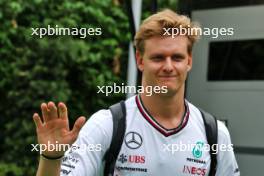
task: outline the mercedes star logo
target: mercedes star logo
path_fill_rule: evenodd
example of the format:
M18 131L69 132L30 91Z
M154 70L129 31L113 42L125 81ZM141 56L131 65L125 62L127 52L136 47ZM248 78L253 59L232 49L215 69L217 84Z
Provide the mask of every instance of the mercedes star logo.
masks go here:
M140 134L136 132L128 132L125 137L125 143L127 147L131 149L135 149L139 148L142 144L143 142L142 138Z

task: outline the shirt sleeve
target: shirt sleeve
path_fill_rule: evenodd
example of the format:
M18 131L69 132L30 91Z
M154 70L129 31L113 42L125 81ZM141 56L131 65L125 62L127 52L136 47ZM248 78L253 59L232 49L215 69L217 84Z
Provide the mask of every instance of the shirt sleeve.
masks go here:
M103 157L107 149L109 148L112 137L113 124L111 112L108 110L101 110L96 113L91 116L91 117L82 128L77 139L71 147L65 154L64 158L62 160L60 176L95 176L99 175L102 164Z
M231 142L231 140L229 132L227 128L222 122L218 121L218 144L217 165L217 169L216 176L221 176L225 175L232 176L240 176L240 172L238 168L237 162L235 157L233 149L233 145Z

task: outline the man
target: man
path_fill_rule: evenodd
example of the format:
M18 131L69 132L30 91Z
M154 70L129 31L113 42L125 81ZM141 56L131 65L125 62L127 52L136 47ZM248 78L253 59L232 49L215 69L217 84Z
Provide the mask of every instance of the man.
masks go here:
M188 17L179 15L169 10L165 10L147 18L141 26L135 37L137 66L142 73L142 86L167 86L167 93L155 93L149 96L144 92L130 98L125 101L127 115L125 137L115 165L114 175L117 176L145 175L158 176L162 175L167 176L175 175L179 176L190 175L208 175L210 168L210 155L208 151L201 150L207 143L204 125L200 111L193 105L184 98L185 81L188 73L192 67L192 46L198 38L198 34L191 34L172 36L166 34L169 28L195 28ZM43 122L38 114L34 114L33 117L36 124L39 144L74 144L72 148L64 154L64 150L54 151L44 150L41 156L37 175L72 175L89 176L98 175L100 170L105 152L108 150L111 143L113 130L113 123L112 116L109 110L101 110L97 112L85 123L84 117L80 117L75 123L73 130L69 130L67 111L66 106L62 103L58 103L58 109L52 101L47 104L43 103L41 106ZM219 150L217 154L217 176L228 176L239 175L239 172L233 150L229 150L223 151ZM229 133L227 129L222 123L218 122L218 145L232 146ZM183 150L173 150L177 147L184 144L193 146L191 148Z

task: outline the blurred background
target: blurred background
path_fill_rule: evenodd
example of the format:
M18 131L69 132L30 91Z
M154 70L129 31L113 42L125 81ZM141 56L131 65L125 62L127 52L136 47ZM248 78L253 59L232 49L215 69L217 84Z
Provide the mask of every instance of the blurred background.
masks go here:
M66 103L69 110L70 124L72 125L77 117L81 115L88 117L99 109L106 108L118 101L126 98L126 94L97 94L98 86L103 86L126 83L140 82L140 74L130 65L129 58L131 58L131 41L136 28L131 12L132 5L136 2L141 4L139 10L142 14L138 16L140 21L156 11L165 8L169 8L183 14L189 15L203 27L234 27L234 36L221 36L215 39L209 36L201 38L193 50L194 66L188 78L186 97L196 105L216 115L220 119L226 122L233 141L238 162L242 175L261 175L264 159L264 140L263 136L264 114L263 102L264 96L264 26L262 22L264 17L264 0L153 0L47 0L0 0L0 176L21 176L35 175L38 163L39 153L31 151L31 144L37 144L35 128L32 118L34 112L40 112L40 106L42 102L53 101L57 103L61 101ZM102 28L102 36L88 36L83 39L78 36L45 36L41 39L37 36L31 36L32 28L48 27L48 25L69 28Z

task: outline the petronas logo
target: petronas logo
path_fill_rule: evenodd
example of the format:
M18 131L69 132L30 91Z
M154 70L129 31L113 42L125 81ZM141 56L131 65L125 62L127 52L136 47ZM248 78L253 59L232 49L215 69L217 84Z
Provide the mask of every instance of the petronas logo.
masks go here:
M202 155L202 148L204 144L203 142L199 141L198 141L192 151L193 156L196 158L200 158Z

